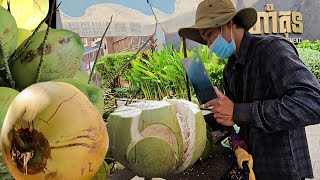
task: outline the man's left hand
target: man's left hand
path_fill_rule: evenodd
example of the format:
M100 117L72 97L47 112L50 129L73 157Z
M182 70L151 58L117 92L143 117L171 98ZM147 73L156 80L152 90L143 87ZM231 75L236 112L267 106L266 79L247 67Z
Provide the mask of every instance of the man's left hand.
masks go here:
M217 94L218 98L209 101L203 106L206 108L212 108L211 111L214 115L214 117L217 121L218 123L223 125L226 126L232 126L235 124L233 120L233 115L234 103L226 96L219 90L215 87L214 86L215 90L216 94Z

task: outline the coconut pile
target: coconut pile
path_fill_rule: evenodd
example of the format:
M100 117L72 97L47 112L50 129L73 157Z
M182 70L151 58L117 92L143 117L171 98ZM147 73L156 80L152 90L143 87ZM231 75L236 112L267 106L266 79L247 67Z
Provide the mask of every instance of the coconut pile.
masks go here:
M6 163L0 162L1 169L8 168L14 179L32 180L37 179L91 179L104 164L104 159L108 150L109 141L105 123L102 118L103 104L103 94L102 90L89 81L88 75L79 70L84 51L84 46L79 35L71 31L60 29L52 29L43 22L50 21L46 18L49 10L49 0L40 0L23 1L17 0L0 0L0 123L1 127L0 144L1 153L0 158Z

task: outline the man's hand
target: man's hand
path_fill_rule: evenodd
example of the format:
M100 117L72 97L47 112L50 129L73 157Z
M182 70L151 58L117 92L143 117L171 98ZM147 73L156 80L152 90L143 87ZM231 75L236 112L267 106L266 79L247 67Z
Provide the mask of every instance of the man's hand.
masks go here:
M234 103L226 96L219 90L215 87L214 86L215 90L216 94L217 94L218 98L208 101L204 106L204 108L212 108L211 111L214 115L214 117L217 121L218 123L223 125L226 126L232 126L235 124L233 120L233 115Z

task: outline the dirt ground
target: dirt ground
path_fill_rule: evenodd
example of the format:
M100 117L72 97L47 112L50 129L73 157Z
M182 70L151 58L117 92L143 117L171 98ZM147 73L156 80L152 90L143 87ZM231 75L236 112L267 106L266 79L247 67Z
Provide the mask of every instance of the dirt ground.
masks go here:
M205 161L204 162L198 161L191 167L180 173L165 178L168 180L182 180L186 179L191 180L197 180L201 179L212 180L220 180L223 175L230 171L231 167L236 163L233 151L224 147L214 145L214 148L211 156ZM126 169L125 169L115 173L115 174L109 177L108 178L108 179L117 180L121 180L125 179L128 180L134 177L136 175Z
M213 152L209 159L203 162L199 161L194 164L193 166L182 172L171 177L166 178L166 179L171 180L179 180L186 179L191 180L195 179L218 180L227 172L228 172L234 163L235 162L234 153L230 150L221 146L214 146Z

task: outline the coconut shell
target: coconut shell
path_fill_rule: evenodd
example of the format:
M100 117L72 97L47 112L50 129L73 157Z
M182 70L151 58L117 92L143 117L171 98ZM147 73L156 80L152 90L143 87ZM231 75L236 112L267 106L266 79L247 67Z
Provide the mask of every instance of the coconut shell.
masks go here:
M6 9L1 6L0 7L0 68L4 67L5 61L7 61L16 48L17 44L18 34L17 25L14 18Z
M73 78L77 72L79 68L81 62L84 51L84 47L79 35L73 32L67 30L57 29L50 29L47 39L44 45L43 56L43 61L41 71L40 82L54 80L52 79L67 78ZM10 60L13 61L12 70L12 76L16 83L16 85L19 89L23 89L29 86L35 82L38 70L41 54L42 52L40 46L43 41L46 32L45 30L37 33L32 37L30 45L23 52L16 60ZM25 47L25 42L19 46L18 51Z
M0 131L4 121L4 119L6 115L8 109L11 103L14 99L19 93L19 92L14 89L5 87L0 87Z

